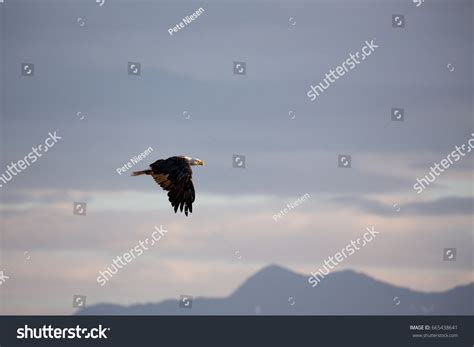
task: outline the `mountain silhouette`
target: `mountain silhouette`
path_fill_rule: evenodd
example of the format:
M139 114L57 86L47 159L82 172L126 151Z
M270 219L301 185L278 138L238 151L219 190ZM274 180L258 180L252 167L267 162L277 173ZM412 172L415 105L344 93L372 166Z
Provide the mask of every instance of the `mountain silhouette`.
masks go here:
M82 315L253 315L257 314L266 315L472 315L474 311L473 306L474 283L454 288L444 292L425 293L395 286L376 280L364 274L349 270L330 273L314 289L308 282L308 275L301 275L276 265L271 265L262 269L248 279L235 291L230 296L223 298L194 298L190 309L180 307L178 299L171 299L156 303L138 304L127 306L112 304L99 304L81 309L75 314Z

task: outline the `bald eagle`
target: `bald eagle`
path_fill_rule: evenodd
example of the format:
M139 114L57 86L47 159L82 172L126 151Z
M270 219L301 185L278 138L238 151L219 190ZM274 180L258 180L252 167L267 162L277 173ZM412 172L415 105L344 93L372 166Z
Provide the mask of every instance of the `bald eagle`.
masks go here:
M192 172L191 165L205 165L202 160L185 156L174 156L167 159L159 159L150 165L151 170L146 170L133 172L131 176L147 175L151 175L156 182L165 190L168 191L169 200L174 208L175 214L179 208L182 213L183 209L186 216L188 215L188 211L192 214L192 204L195 199L195 191L192 180Z

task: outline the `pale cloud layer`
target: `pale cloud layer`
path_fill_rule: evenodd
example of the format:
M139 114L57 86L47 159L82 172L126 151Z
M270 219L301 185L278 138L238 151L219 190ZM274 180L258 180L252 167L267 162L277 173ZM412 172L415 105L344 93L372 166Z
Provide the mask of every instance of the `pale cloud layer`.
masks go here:
M121 204L101 205L99 201L112 201L116 194L105 192L90 192L90 212L86 217L72 216L72 203L58 200L21 211L21 218L18 213L4 213L4 237L3 258L13 278L3 289L3 295L13 299L4 303L5 312L22 312L35 313L34 308L22 307L24 295L33 298L32 283L45 283L47 290L55 299L43 307L33 306L42 312L71 313L63 304L69 300L71 292L87 293L91 304L105 301L129 304L135 302L155 301L177 296L175 290L202 296L226 296L246 278L264 266L273 263L284 264L298 272L308 273L322 266L324 260L364 233L366 227L374 225L381 235L372 243L344 262L339 269L353 268L394 284L427 291L448 289L472 280L472 235L469 230L472 223L471 214L461 212L448 215L405 213L403 204L400 211L378 213L376 209L355 212L344 204L326 204L327 197L312 196L276 223L272 216L298 197L241 197L239 203L226 201L226 196L201 196L202 204L190 219L178 219L166 204L157 204L154 211L149 208L139 211L125 208ZM156 225L163 225L168 232L160 243L123 269L102 288L96 281L97 276L111 264L113 258L130 250L140 241L151 235ZM451 263L442 262L442 248L447 245L458 248L458 257L455 268ZM123 198L133 198L145 204L163 193L137 194L121 192ZM75 196L81 192L67 192L66 196ZM31 259L26 261L24 250ZM133 283L143 283L139 288ZM37 227L48 224L48 228Z

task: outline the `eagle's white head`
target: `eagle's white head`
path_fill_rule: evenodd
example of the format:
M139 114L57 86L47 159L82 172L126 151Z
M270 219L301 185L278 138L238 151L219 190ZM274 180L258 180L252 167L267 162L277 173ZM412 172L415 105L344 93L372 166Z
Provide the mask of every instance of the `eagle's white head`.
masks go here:
M203 166L204 164L204 163L201 159L188 157L189 156L181 156L188 161L190 165L198 165Z

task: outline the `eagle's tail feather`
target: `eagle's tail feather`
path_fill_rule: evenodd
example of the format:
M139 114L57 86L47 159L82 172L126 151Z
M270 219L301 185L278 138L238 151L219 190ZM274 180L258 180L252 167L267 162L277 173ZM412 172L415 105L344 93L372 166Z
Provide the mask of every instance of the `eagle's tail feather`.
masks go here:
M136 171L132 173L132 176L146 175L150 175L152 174L152 170L145 170L141 171Z

